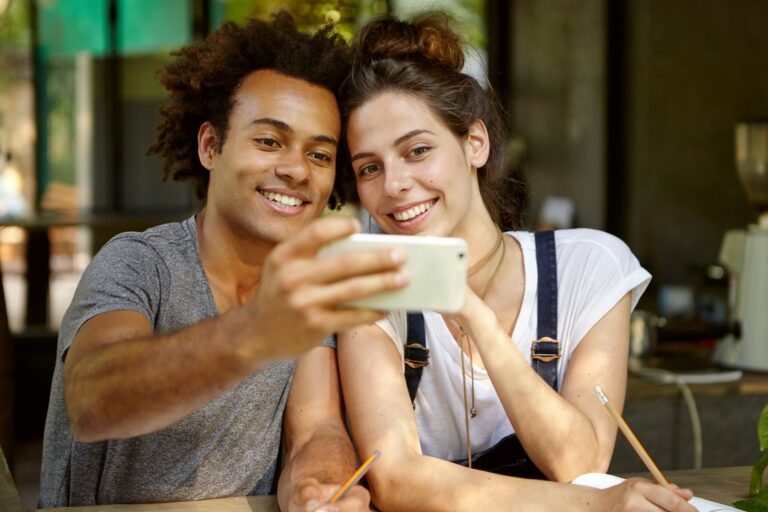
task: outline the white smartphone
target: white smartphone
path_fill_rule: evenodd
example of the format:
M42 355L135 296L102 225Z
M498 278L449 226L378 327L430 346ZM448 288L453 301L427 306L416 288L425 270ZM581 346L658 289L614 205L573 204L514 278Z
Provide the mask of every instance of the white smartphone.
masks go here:
M410 279L409 284L404 288L379 294L349 302L350 306L384 310L406 309L412 311L425 310L439 312L456 312L463 306L465 299L467 272L468 249L465 241L459 238L424 236L412 236L373 234L356 234L328 245L319 252L318 256L322 257L345 251L379 249L401 247L408 256L403 269Z

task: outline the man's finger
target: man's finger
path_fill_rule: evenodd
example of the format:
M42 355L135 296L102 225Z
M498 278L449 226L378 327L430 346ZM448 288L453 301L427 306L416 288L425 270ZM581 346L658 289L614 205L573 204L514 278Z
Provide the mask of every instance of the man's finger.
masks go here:
M307 287L302 291L300 296L296 295L297 306L302 307L320 306L333 309L339 307L344 307L343 304L356 300L365 298L379 293L401 289L409 284L409 277L402 272L383 272L385 273L371 274L349 278L338 282L325 285Z
M402 249L396 248L389 249L365 250L344 252L322 257L315 260L305 260L295 261L291 268L286 270L285 277L295 284L302 283L332 283L357 276L397 270L405 262L406 254Z
M299 231L289 239L275 247L273 252L278 261L290 258L312 256L323 246L335 240L360 232L361 228L360 222L356 219L351 217L334 216L317 219Z

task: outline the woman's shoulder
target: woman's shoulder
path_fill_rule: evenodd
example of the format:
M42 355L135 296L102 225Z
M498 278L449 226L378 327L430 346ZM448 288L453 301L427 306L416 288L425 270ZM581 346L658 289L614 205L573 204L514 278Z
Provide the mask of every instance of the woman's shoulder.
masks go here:
M607 232L590 228L575 228L573 229L565 229L556 231L556 240L558 245L581 247L598 247L613 253L621 253L630 250L625 242L616 236Z
M617 236L600 230L587 228L560 230L556 232L558 262L571 267L580 268L585 271L589 268L600 269L605 272L612 267L622 274L631 273L639 269L640 263L627 244Z
M625 256L631 256L631 251L626 243L616 236L601 230L589 228L575 228L555 230L555 237L558 253L564 252L573 253L592 252L597 251L606 253L618 258ZM516 238L524 249L535 250L535 232L525 231L515 231L506 233Z

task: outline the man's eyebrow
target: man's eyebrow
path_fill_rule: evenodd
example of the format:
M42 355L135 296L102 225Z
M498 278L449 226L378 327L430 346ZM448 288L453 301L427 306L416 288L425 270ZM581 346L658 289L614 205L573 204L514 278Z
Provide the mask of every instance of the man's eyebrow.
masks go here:
M312 137L312 140L319 142L328 143L333 145L338 146L338 140L335 138L331 136L323 135L317 135Z
M258 118L260 119L253 120L250 124L264 124L273 126L281 130L288 132L293 132L294 130L292 127L283 121L277 119L271 118Z
M290 133L294 133L295 131L292 127L283 121L272 118L259 118L251 122L252 125L259 124L264 124L273 126L283 131ZM327 143L338 146L338 140L334 137L327 135L316 135L311 137L312 140L323 143Z
M400 144L406 140L414 136L418 135L422 133L428 133L434 135L434 133L428 130L424 129L415 129L399 137L393 142L392 146L396 146ZM359 153L352 156L350 160L352 162L358 159L374 156L372 153Z

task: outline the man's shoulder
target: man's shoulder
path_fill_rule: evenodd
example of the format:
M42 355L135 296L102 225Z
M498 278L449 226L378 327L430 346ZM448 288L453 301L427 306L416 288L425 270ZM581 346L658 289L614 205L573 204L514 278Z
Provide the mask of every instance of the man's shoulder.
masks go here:
M151 227L143 231L128 231L117 234L101 247L95 259L132 259L141 254L149 254L159 256L162 260L172 253L188 253L196 248L196 239L194 227L194 217L182 221L163 224Z
M195 241L194 220L193 216L182 221L172 222L162 224L151 227L143 231L128 231L122 232L114 236L108 243L109 244L116 242L137 242L152 246L159 245L186 243Z

